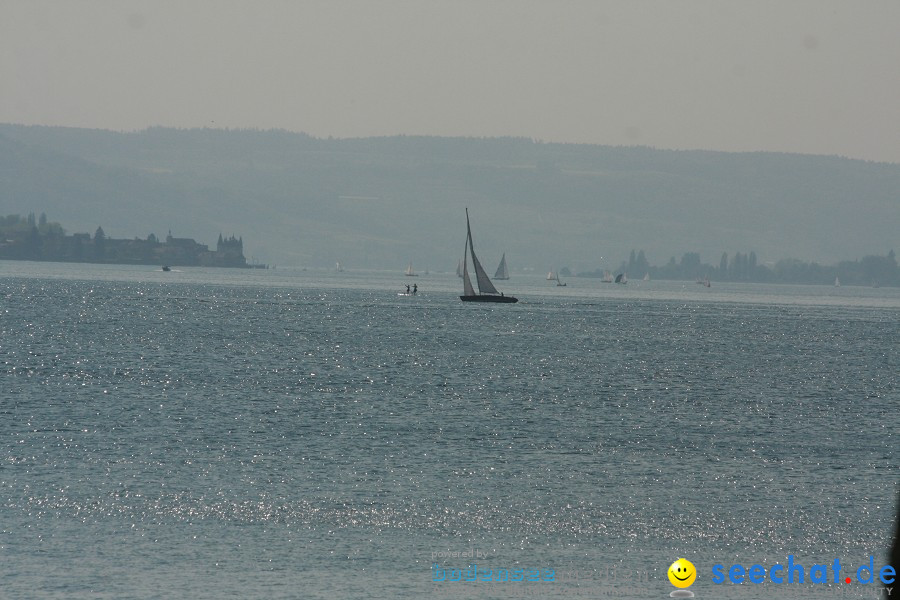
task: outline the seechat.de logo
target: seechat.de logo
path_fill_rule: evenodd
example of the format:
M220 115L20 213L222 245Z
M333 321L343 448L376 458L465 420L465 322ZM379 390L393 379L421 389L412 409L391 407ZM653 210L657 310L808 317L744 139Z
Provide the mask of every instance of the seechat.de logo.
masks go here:
M808 569L794 559L794 555L789 555L785 565L777 563L768 569L762 565L756 564L746 567L740 564L734 564L726 570L722 564L715 564L712 568L712 583L722 584L728 581L734 584L760 584L768 580L775 584L792 583L835 584L868 584L879 582L884 585L893 583L896 578L895 568L890 565L885 565L876 570L874 563L874 556L870 556L867 563L862 564L853 572L852 568L841 574L843 566L837 557L830 565L814 564Z

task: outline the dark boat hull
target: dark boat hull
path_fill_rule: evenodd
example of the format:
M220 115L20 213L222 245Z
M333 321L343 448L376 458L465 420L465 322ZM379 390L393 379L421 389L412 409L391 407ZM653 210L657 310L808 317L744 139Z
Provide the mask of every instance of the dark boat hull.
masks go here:
M504 303L514 303L519 302L517 298L511 296L493 295L486 295L460 296L460 299L465 302L481 302Z

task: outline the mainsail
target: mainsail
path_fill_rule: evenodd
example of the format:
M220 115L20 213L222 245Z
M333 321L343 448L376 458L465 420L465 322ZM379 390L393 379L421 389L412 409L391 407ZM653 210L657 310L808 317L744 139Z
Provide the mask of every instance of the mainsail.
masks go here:
M494 286L487 274L481 265L474 251L474 247L467 212L467 230L468 248L472 255L472 260L474 265L477 285L480 293L485 294L500 294Z
M476 295L473 287L468 273L467 262L467 258L468 247L465 247L464 253L462 277L464 281L464 296L474 296ZM467 246L470 239L467 236Z

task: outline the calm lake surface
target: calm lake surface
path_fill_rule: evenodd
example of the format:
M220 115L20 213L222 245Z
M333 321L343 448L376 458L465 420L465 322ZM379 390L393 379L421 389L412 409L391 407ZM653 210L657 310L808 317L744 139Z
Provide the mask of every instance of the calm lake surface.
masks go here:
M208 269L0 262L0 597L19 598L575 598L667 598L672 589L665 572L678 556L691 560L700 574L691 589L700 598L878 597L878 584L713 584L712 565L786 564L788 554L807 568L840 560L844 578L873 557L876 570L886 563L898 489L898 431L900 424L900 289L746 285L632 281L625 287L572 277L562 289L536 276L515 275L497 287L521 299L515 306L460 303L461 281L452 272L409 278L397 273ZM478 570L555 572L554 582L449 582L474 562ZM420 288L416 298L397 295L413 280Z

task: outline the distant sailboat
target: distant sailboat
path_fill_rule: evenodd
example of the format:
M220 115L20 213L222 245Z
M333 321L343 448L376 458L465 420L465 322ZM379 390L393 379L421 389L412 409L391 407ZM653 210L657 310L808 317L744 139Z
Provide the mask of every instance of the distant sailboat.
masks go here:
M461 278L463 277L463 271L464 263L463 259L460 259L456 271L456 275Z
M505 252L502 256L500 263L495 273L495 280L509 280L509 275L507 265L505 259Z
M615 283L624 285L627 284L627 273L623 273L618 275L617 275L615 279Z
M405 272L406 277L407 276L419 276L413 270L413 266L411 260Z
M336 271L339 272L343 272L342 262L336 262Z
M835 277L834 284L835 287L840 287L841 285L840 281L838 277Z
M465 302L483 302L506 303L516 303L518 299L511 296L505 296L496 289L475 255L468 213L466 208L467 230L467 236L463 264L463 272L464 294L459 298ZM473 265L475 270L478 292L473 288L468 271L468 252L471 252Z
M561 282L558 271L551 270L548 274L547 279L551 281L556 281L556 286L566 286L566 284Z
M612 275L610 271L606 270L604 270L603 275L601 282L606 283L613 283L614 280Z
M650 281L650 278L649 273L646 273L644 277L643 276L643 281Z

